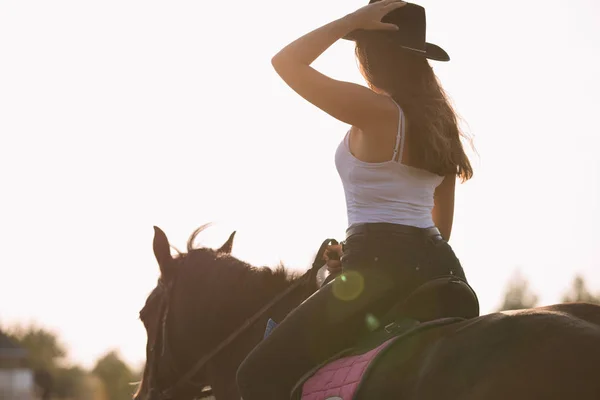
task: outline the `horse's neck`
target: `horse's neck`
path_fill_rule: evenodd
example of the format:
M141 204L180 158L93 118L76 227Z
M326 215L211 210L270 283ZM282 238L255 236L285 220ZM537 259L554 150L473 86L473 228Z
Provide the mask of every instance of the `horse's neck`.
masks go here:
M254 285L248 285L251 289L250 298L255 297L256 301L252 302L252 311L249 317L260 311L264 307L274 300L276 296L283 292L297 281L290 279L283 273L279 272L264 270L256 275ZM272 305L271 309L265 313L265 318L274 317L274 312L279 317L282 313L287 314L303 300L311 294L312 290L305 285L299 285L294 290Z
M257 318L251 333L252 339L255 344L263 338L269 317L277 323L281 322L285 317L289 313L317 289L316 279L310 282L298 282L297 279L290 279L287 274L287 270L279 268L274 270L270 270L266 269L257 271L245 287L248 292L243 294L241 298L249 299L245 305L246 310L243 323L251 319ZM289 289L291 285L295 285L293 289L287 293L283 293ZM277 296L283 294L283 297L276 299Z
M249 330L240 334L242 338L237 345L235 354L229 354L229 359L213 372L213 390L217 399L239 399L235 383L235 373L239 364L259 341L263 339L267 322L270 317L278 323L291 311L316 289L316 282L305 285L301 285L277 302L262 315L258 319ZM248 293L240 293L241 297L254 300L245 304L247 310L245 314L245 321L240 321L240 325L253 317L279 294L294 284L293 280L287 279L283 274L266 271L261 271L253 275L245 287Z

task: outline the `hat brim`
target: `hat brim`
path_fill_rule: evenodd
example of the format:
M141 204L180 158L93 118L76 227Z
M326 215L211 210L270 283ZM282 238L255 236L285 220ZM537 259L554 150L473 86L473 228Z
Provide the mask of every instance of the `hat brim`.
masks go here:
M404 50L410 51L414 53L419 54L429 59L437 61L446 62L451 60L447 52L439 46L431 43L425 43L425 50L416 49L401 45L398 46ZM364 31L358 30L359 31L354 31L343 37L343 39L351 41L356 41L361 35Z
M417 49L410 48L410 47L399 45L402 49L416 53L422 55L428 59L444 62L450 61L450 58L447 52L437 45L429 43L425 43L425 51Z

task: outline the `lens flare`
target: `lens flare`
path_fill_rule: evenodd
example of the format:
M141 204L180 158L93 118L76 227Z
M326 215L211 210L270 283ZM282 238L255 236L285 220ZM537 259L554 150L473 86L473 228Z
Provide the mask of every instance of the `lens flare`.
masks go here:
M349 271L343 273L340 277L340 279L336 279L333 283L332 291L335 297L344 301L350 301L358 298L364 289L364 278L358 271Z
M367 327L370 331L374 331L378 329L380 326L380 321L372 314L368 313L365 318L365 322Z

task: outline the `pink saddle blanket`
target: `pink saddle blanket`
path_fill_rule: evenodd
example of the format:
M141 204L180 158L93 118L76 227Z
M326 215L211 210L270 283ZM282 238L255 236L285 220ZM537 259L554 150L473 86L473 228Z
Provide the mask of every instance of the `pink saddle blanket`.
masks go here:
M356 393L358 387L368 368L373 362L379 353L399 337L397 336L386 341L377 347L365 353L358 355L343 357L325 365L319 369L309 378L303 383L302 390L301 400L352 400Z

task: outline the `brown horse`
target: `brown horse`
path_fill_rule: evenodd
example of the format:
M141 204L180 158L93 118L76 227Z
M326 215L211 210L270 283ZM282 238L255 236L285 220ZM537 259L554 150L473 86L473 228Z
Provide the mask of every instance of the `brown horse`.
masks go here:
M494 399L565 399L600 400L600 306L582 303L560 304L532 309L490 314L428 329L405 340L398 340L374 366L359 392L358 399L380 399L388 398L412 400L444 399L449 400ZM135 400L197 399L212 393L219 400L240 399L234 380L237 367L247 354L263 337L268 318L278 321L318 288L313 274L300 278L288 275L282 265L275 270L253 267L230 255L235 231L220 249L194 248L193 243L201 227L188 240L187 252L172 256L166 235L155 227L154 251L161 273L158 285L149 296L140 314L148 334L146 367Z

